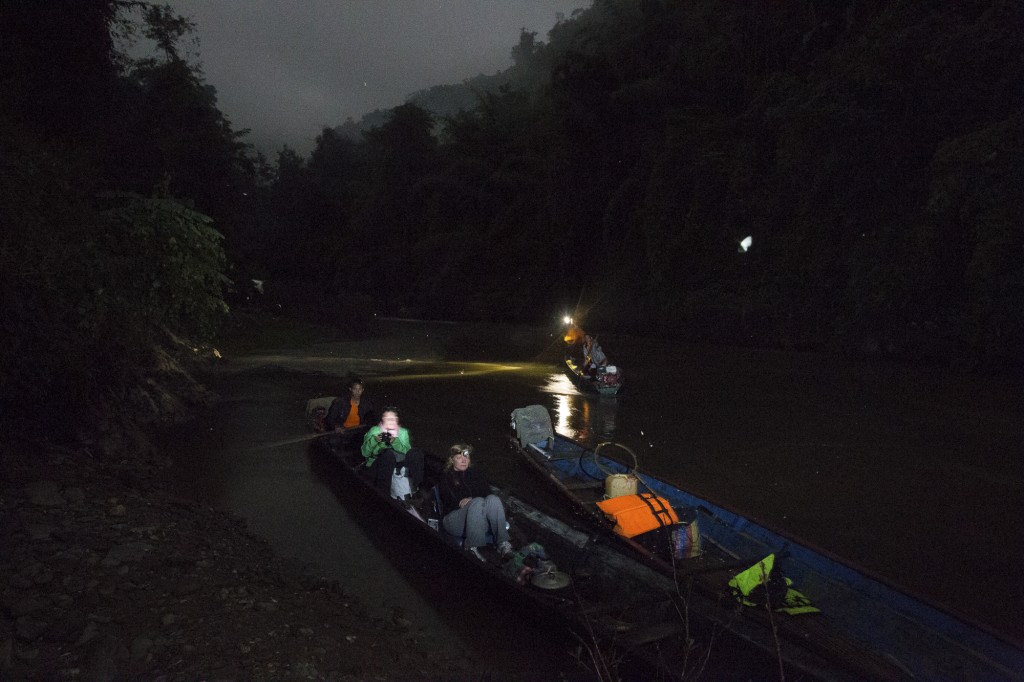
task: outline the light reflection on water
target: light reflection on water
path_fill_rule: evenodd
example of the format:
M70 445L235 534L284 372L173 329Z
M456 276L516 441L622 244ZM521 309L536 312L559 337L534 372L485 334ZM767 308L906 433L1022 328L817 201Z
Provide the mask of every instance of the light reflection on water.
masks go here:
M580 393L568 377L560 373L550 375L540 391L553 394L552 420L555 431L562 435L591 445L601 440L615 439L616 431L616 418L618 407L618 400L616 396L589 396Z
M184 469L190 488L205 487L211 504L219 491L234 490L258 474L274 482L256 494L226 496L224 505L281 538L299 537L309 547L337 541L334 530L316 536L317 524L293 516L294 500L310 499L312 480L304 489L272 467L264 454L299 445L306 434L301 407L310 396L339 394L346 372L361 374L374 403L401 405L419 446L438 451L457 441L474 443L485 472L499 483L523 474L504 444L511 410L535 403L547 408L557 432L592 446L607 439L623 443L639 454L641 467L818 543L877 572L897 576L910 587L1020 631L1020 614L1004 597L1013 585L994 580L961 590L965 561L974 575L1014 575L1024 538L1004 509L1020 507L1022 470L1018 418L1024 410L1021 393L1001 382L879 363L844 362L822 355L698 348L647 339L608 339L617 361L630 372L630 392L616 397L584 396L559 370L557 353L549 361L481 362L491 346L468 361L445 360L440 354L397 349L391 359L372 341L317 348L316 352L228 358L222 368L238 380L229 390L241 414L212 422L219 432L232 431L220 441L191 448L193 465ZM962 537L948 532L949 527L994 529L974 537L969 554L962 552ZM878 533L873 529L895 527L896 532ZM949 505L950 500L970 500L965 505ZM337 513L326 503L321 513Z

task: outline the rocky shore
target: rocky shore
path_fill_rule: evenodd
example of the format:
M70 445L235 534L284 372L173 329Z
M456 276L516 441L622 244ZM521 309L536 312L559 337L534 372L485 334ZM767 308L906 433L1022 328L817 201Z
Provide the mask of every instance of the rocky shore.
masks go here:
M243 680L496 679L473 669L471 662L443 659L420 644L408 622L372 619L356 600L337 584L306 573L273 555L266 543L247 532L244 522L209 508L174 497L162 488L162 464L154 452L125 459L99 455L90 448L66 449L39 442L8 440L0 446L0 680L82 680L92 682L119 680Z

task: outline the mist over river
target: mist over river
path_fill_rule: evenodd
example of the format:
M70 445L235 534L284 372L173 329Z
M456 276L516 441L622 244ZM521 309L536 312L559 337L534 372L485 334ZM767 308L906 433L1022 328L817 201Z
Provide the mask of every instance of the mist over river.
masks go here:
M432 562L426 548L398 546L364 511L348 506L329 469L310 450L304 408L307 398L340 394L348 372L360 375L374 405L397 404L416 445L438 453L457 440L475 444L476 462L492 480L530 499L542 488L512 458L506 444L510 411L533 403L549 407L558 432L594 444L608 439L624 443L636 453L642 468L807 541L924 596L945 603L1001 631L1024 639L1019 563L1024 554L1020 509L1024 509L1024 396L1012 381L877 361L852 361L821 354L684 346L660 339L601 334L602 347L625 374L627 392L613 399L580 395L560 372L561 340L557 329L379 320L362 328L357 339L228 357L204 379L223 399L205 416L173 431L166 444L182 494L248 519L250 530L266 538L281 555L294 557L344 585L383 617L408 619L439 646L489 652L499 666L528 665L517 652L539 646L563 650L573 643L523 614L495 636L496 605L484 595L452 596L462 583Z

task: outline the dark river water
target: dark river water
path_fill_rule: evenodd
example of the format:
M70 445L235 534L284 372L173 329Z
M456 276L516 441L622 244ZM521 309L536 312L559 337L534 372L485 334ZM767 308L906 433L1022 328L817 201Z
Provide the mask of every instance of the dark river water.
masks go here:
M558 654L574 644L532 615L468 590L462 577L450 574L422 547L402 546L363 510L348 505L330 470L310 453L304 408L307 398L339 394L349 371L364 377L367 397L377 405L398 404L416 445L438 453L457 440L475 444L476 460L493 481L530 497L540 488L513 460L505 444L511 410L536 403L549 407L558 432L593 444L611 438L632 448L642 468L806 540L931 599L945 603L997 629L1024 639L1020 564L1024 557L1024 401L1019 386L1004 380L877 362L851 362L826 355L681 346L658 340L609 335L601 340L612 361L623 368L628 391L612 399L581 396L559 371L560 341L552 330L396 322L378 322L359 340L320 344L304 349L229 357L207 380L223 399L207 415L172 434L169 444L181 493L248 519L250 530L267 539L281 555L293 557L336 579L382 618L405 618L431 645L484 658L505 671L524 667L525 678L553 674L541 656L523 658L523 651Z

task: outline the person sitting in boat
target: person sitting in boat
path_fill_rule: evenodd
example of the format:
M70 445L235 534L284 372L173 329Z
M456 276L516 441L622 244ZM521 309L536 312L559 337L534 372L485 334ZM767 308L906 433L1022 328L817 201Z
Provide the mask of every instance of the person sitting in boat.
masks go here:
M608 359L594 336L587 334L584 337L584 343L583 350L585 359L582 367L582 371L591 376L595 376L604 367L608 365Z
M585 358L583 354L583 341L585 334L584 329L570 319L565 333L563 339L565 346L565 356L571 359L578 364L581 364Z
M451 446L438 486L441 502L446 512L442 522L445 531L456 537L464 538L464 547L475 553L481 559L477 548L487 544L488 534L492 537L499 554L503 559L509 557L513 552L507 527L505 510L501 499L490 493L490 486L480 471L471 467L471 458L474 450L471 444L457 443Z
M372 415L372 404L362 397L364 390L363 381L356 376L350 376L346 387L347 397L336 398L329 407L325 420L326 429L331 435L332 446L353 447L358 441L353 441L353 436L357 436L362 429L359 427L368 427L373 420Z
M424 473L424 453L413 447L410 432L405 428L400 426L400 417L396 407L385 407L381 413L380 422L369 429L364 437L361 449L361 453L372 476L375 487L382 491L400 499L404 499L416 491L422 481Z

